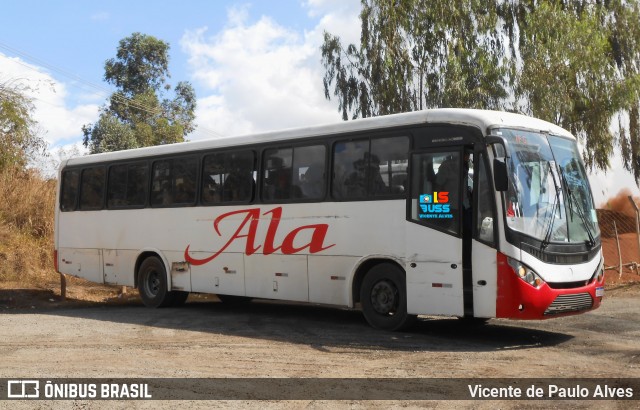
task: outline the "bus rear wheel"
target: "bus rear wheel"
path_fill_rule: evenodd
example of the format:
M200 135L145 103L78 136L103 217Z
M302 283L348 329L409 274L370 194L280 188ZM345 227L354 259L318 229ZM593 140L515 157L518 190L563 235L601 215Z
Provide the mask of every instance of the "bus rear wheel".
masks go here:
M382 263L372 268L366 275L363 281L360 292L360 300L365 318L372 327L383 330L396 331L409 328L415 321L418 316L407 314L406 284L404 272L398 267L390 263Z
M158 257L152 256L145 259L140 266L138 273L138 289L142 300L145 306L155 308L169 306L173 303L173 293L168 290L168 286L165 266Z

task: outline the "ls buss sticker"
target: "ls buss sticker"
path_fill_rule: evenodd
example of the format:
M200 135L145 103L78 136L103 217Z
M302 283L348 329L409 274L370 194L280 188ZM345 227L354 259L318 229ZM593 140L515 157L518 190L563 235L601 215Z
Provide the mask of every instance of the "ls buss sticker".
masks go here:
M452 216L449 201L449 191L443 191L441 192L434 192L431 194L421 194L419 198L420 208L419 219L451 219L454 217Z

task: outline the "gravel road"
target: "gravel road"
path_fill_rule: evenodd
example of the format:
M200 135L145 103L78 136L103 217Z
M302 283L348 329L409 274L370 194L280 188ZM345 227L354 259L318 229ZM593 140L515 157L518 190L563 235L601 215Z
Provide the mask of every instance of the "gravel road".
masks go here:
M600 309L587 314L537 322L492 320L483 326L469 327L458 319L422 317L412 331L399 333L382 332L369 327L359 312L322 307L257 301L239 306L229 306L212 299L193 297L184 307L152 310L135 301L113 304L96 302L78 305L62 303L19 308L0 307L0 377L10 378L117 377L210 378L214 377L411 378L456 377L505 378L640 377L640 285L622 287L609 293ZM327 402L352 408L420 406L454 408L461 403L389 402ZM295 401L286 403L264 402L258 407L321 408L323 402ZM102 408L106 402L55 402L57 408ZM161 403L115 402L108 406L155 408ZM213 402L214 407L245 407L256 402ZM624 408L633 402L609 402L605 408ZM16 402L14 408L33 408L33 402ZM194 407L210 407L213 403L191 402ZM11 291L1 290L0 301L6 300ZM530 403L532 408L546 408L548 403ZM463 406L477 407L478 403L466 401ZM487 401L480 407L493 408ZM515 406L515 402L509 402L505 407ZM581 409L587 403L576 403Z

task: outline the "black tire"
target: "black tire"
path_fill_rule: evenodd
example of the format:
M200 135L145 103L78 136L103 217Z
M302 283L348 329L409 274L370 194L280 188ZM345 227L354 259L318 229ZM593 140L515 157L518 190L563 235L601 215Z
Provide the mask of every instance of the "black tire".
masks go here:
M229 295L225 295L217 294L216 296L218 297L220 301L226 305L241 305L246 304L252 301L252 297L241 296Z
M189 292L183 291L170 291L173 295L173 300L171 304L171 306L178 307L184 305L189 295Z
M405 275L402 269L392 263L382 263L372 268L365 276L360 291L360 300L365 318L372 327L383 330L394 331L406 329L415 323L417 316L408 314L407 309L406 284Z
M166 270L161 260L158 257L152 256L145 259L140 266L138 273L138 289L142 300L145 306L153 308L163 307L171 305L174 299L174 294L168 290Z

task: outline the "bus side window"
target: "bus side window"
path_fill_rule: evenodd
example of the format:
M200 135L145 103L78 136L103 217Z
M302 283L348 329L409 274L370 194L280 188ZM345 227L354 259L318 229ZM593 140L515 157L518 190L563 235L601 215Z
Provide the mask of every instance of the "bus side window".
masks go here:
M334 161L332 195L338 199L359 199L375 197L404 196L406 187L409 145L409 138L405 136L395 136L397 137L374 138L370 140L362 140L339 142L334 145Z
M318 199L324 195L325 181L324 177L325 161L325 146L320 145L280 149L265 150L264 156L263 195L263 199L268 201L280 200Z
M478 173L478 185L476 189L478 198L477 219L477 226L478 238L483 241L493 245L494 243L494 232L493 209L492 203L495 196L488 178L484 160L484 155L480 154L475 162L477 164L476 168Z
M396 137L371 139L371 157L369 181L369 192L376 196L386 196L404 194L406 186L407 172L409 149L409 138L404 136Z
M95 210L102 209L103 200L105 188L105 168L101 166L99 167L87 168L83 170L81 175L80 206L80 210Z
M173 197L171 179L171 160L162 160L153 162L153 174L151 197L151 206L158 206L169 205L173 203Z
M361 198L366 197L366 186L367 182L366 169L368 163L369 147L369 140L360 140L356 141L339 142L334 145L334 167L333 174L332 195L336 198L340 199Z
M173 180L174 204L192 204L195 202L196 194L197 167L198 162L197 158L191 157L186 158L178 158L173 160Z
M255 187L254 173L256 172L256 166L255 155L253 151L241 151L233 152L217 153L205 156L203 165L202 188L202 202L207 205L223 203L248 202L252 200Z
M79 174L79 170L72 170L70 171L64 171L62 177L61 195L60 202L60 207L61 211L73 211L75 208L76 200L78 192Z
M224 183L222 187L222 202L248 202L252 200L255 187L255 182L252 175L255 171L255 157L252 151L237 152L239 153L226 154L223 161L225 174Z
M107 191L107 208L114 209L135 206L139 207L144 206L146 202L147 190L148 165L145 163L137 163L135 164L128 164L114 165L109 168L109 173Z
M294 148L293 169L293 184L294 188L300 197L308 199L319 199L324 196L325 186L325 146L321 145L316 146L300 147Z
M128 165L124 164L125 165L115 165L110 167L109 172L107 195L107 204L108 208L116 208L126 206L128 205L126 197L127 189L127 171Z
M128 169L127 190L127 205L132 206L144 206L146 201L148 186L148 164L145 163L141 164L131 164Z
M291 169L293 152L290 147L285 149L270 149L264 151L264 165L262 190L263 194L263 199L269 201L287 199L291 198L291 178L292 174Z

